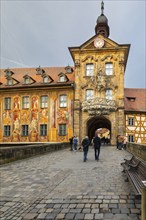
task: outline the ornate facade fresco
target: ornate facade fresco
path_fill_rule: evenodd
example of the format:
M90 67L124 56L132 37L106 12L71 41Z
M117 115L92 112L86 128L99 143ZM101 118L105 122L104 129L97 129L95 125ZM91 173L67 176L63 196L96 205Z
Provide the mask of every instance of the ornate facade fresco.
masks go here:
M5 100L5 96L3 96L0 103L1 105L1 110L2 116L1 120L2 126L2 130L0 130L1 136L1 141L4 142L42 142L53 141L51 142L58 141L68 141L69 137L73 134L72 125L72 115L73 115L71 106L67 106L66 108L59 108L59 99L55 98L51 98L59 95L55 91L54 95L53 92L49 93L42 93L48 96L47 104L48 103L47 108L41 108L40 100L42 95L38 90L37 95L31 95L31 90L24 94L29 97L29 107L24 110L22 106L22 102L24 95L23 93L18 96L13 95L8 93L7 97L11 98L11 102L12 110L5 110L5 106L4 104ZM67 129L66 134L59 138L58 124L65 124ZM68 105L71 105L72 100L69 99L73 97L73 91L62 91L68 94ZM22 135L22 126L28 126L28 135ZM10 135L4 135L5 126L10 126ZM46 133L41 135L40 127L46 126L46 130L41 131Z

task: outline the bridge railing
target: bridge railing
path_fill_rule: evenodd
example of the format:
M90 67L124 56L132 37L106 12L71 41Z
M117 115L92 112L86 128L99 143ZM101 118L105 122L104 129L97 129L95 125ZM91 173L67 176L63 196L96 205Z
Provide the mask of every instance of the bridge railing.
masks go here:
M62 143L51 143L47 142L49 143L37 143L31 144L33 143L24 144L18 143L14 144L14 143L5 144L1 145L0 152L0 165L14 161L23 159L38 155L54 151L60 150L66 148L70 148L70 146L68 142Z
M127 151L128 151L134 155L138 157L139 157L145 161L146 161L146 144L142 144L130 142L129 141L126 145L126 147Z

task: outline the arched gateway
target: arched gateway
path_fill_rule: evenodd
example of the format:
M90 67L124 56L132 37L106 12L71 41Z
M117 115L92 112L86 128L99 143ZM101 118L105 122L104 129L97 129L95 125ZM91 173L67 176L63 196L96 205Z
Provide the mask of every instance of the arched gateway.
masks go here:
M87 125L87 133L91 141L92 139L95 135L96 130L99 129L108 129L111 136L111 124L110 120L109 120L103 116L97 116L90 118L87 122L86 127Z

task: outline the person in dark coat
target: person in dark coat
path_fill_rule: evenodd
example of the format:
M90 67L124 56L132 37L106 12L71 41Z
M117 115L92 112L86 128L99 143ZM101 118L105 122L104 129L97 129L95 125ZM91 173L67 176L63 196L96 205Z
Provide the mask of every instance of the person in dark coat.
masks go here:
M94 148L95 156L95 160L98 160L99 159L100 151L101 143L101 139L98 137L97 133L93 140Z
M84 157L83 161L86 162L87 158L88 151L90 143L88 136L87 136L83 139L82 143L84 155Z
M73 149L72 150L73 146L73 137L71 137L70 139L69 137L70 147L71 152Z

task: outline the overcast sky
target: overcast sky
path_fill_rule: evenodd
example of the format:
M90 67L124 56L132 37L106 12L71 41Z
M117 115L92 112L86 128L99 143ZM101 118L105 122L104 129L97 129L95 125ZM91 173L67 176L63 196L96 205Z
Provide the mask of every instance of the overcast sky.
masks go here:
M1 68L22 67L37 67L40 65L41 67L74 65L69 51L67 47L75 46L79 46L95 35L94 29L96 24L96 20L101 13L101 0L91 1L70 0L62 1L25 0L25 1L20 0L16 1L12 0L1 0L1 49L0 60ZM120 1L104 0L104 13L108 19L108 23L110 28L110 34L109 38L120 44L131 44L129 56L125 76L125 87L134 88L146 88L145 53L146 48L145 39L146 27L145 20L146 4L145 0L132 0Z

